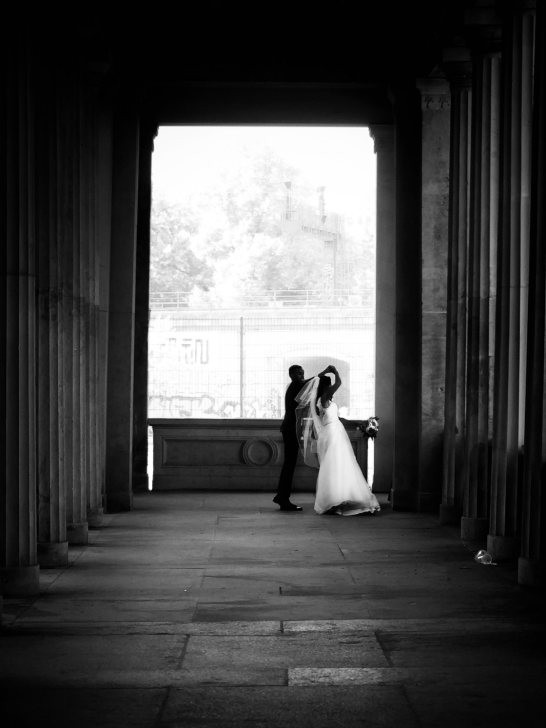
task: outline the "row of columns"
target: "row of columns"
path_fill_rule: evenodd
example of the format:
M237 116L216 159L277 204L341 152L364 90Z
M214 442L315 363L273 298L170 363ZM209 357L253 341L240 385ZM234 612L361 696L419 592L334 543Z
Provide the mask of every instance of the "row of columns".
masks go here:
M67 566L69 544L87 544L89 528L101 526L104 509L111 511L131 508L132 425L136 227L139 126L134 94L128 99L113 91L102 63L82 61L71 66L46 54L35 38L16 38L5 50L2 83L6 94L0 117L1 200L0 220L6 243L2 250L2 300L0 320L6 387L2 390L1 420L4 442L5 481L0 489L0 594L15 595L38 593L40 567Z
M546 504L544 500L545 467L546 457L546 409L544 402L546 387L545 339L546 335L546 96L546 13L543 4L538 3L536 12L532 128L532 143L529 264L529 282L527 302L528 317L525 378L527 399L525 405L524 426L524 456L520 507L521 513L520 555L518 562L518 580L524 584L543 584L546 559Z
M519 582L527 585L543 579L544 549L541 540L546 519L542 502L544 447L544 271L543 186L544 116L543 101L544 57L540 41L544 33L544 11L528 0L516 0L504 6L504 17L497 16L494 3L484 3L466 14L467 34L445 50L441 70L416 84L420 101L420 207L413 202L410 158L413 105L407 89L393 93L397 127L371 127L377 151L377 371L376 406L390 422L376 448L376 477L383 482L391 477L391 501L394 509L429 510L440 500L440 523L459 523L463 540L484 542L496 560L519 558ZM409 210L420 208L419 232Z
M31 71L26 55L23 50L7 59L4 65L5 104L0 123L5 138L11 143L3 145L1 152L2 166L0 179L2 207L0 211L2 226L6 233L6 244L1 250L5 289L1 302L2 361L7 385L2 390L2 438L5 445L5 485L0 494L0 518L3 525L0 552L1 563L0 584L5 593L12 585L24 592L38 590L37 543L36 460L33 454L36 449L36 336L37 313L35 305L36 277L36 211L34 191L28 180L35 177L35 126L29 122L33 116L33 103L28 91L31 80Z
M469 40L445 51L443 68L450 83L451 105L447 323L442 480L441 523L454 523L460 519L461 537L466 540L487 539L487 548L497 560L520 557L519 583L535 583L544 567L540 537L543 520L540 498L543 450L542 436L544 359L539 360L544 344L544 242L540 219L543 214L540 155L544 145L544 111L540 105L544 58L540 40L544 33L544 13L530 2L514 2L505 8L505 17L498 18L493 7L481 7L477 16L468 15ZM536 272L535 289L528 275Z
M529 11L515 13L505 35L503 53L504 74L503 101L502 175L500 179L502 212L500 222L497 279L497 338L493 404L494 420L492 439L491 508L487 548L501 558L510 558L519 555L519 531L518 514L521 484L522 448L524 444L524 415L526 403L525 370L526 369L530 232L531 137L532 129L532 85L534 14Z

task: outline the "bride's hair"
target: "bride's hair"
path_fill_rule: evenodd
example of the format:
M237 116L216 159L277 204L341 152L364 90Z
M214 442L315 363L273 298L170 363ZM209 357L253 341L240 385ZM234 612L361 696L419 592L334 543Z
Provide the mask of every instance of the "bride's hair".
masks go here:
M329 376L325 375L321 375L319 378L319 382L317 390L317 395L316 402L317 406L322 395L330 386L332 382Z

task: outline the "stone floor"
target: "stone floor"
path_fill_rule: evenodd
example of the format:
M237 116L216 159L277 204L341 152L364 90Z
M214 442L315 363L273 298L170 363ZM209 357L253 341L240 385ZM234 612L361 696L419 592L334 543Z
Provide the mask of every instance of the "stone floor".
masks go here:
M472 559L480 544L462 544L455 528L439 526L435 516L391 511L384 499L381 513L347 518L315 515L310 493L293 498L304 506L303 513L280 513L268 494L155 493L137 496L133 512L106 516L103 528L91 531L87 547L70 547L70 568L42 571L40 596L29 600L4 600L0 646L1 728L50 725L59 728L188 728L193 726L312 727L390 726L399 728L530 727L546 726L545 594L517 586L514 565L483 566Z

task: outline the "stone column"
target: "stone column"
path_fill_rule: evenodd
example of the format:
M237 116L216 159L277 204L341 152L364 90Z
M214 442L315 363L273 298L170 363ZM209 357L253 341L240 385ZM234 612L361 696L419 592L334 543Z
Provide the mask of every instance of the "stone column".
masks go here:
M81 251L80 164L81 160L80 141L80 105L77 74L68 71L63 79L59 101L59 194L58 211L59 239L62 246L63 266L63 312L63 352L64 380L63 395L64 419L64 475L66 483L67 521L67 535L69 544L86 544L88 540L88 525L86 516L84 472L82 468L82 458L86 456L82 449L82 403L81 380L82 370L81 359L83 355L81 285L80 255Z
M523 423L520 418L524 410L525 391L520 370L522 351L525 355L526 342L529 236L528 198L530 183L530 155L532 103L531 83L533 23L533 12L515 8L511 20L505 27L503 58L503 81L502 198L499 240L497 295L493 447L492 454L490 527L486 549L498 560L516 557L519 552L518 493L521 476L521 450L523 446Z
M492 435L491 374L494 346L494 319L498 209L500 68L499 37L493 25L489 34L489 25L486 33L480 34L474 56L471 161L470 227L468 271L468 331L465 442L463 480L464 493L461 523L461 537L465 540L477 540L486 537L489 524L489 496L490 444Z
M421 251L422 269L421 336L422 345L420 374L421 382L419 481L418 511L434 511L441 501L442 463L442 452L444 424L447 287L447 266L448 244L450 117L450 97L449 86L444 77L419 79L417 85L421 95L422 138L421 143Z
M79 430L80 474L79 505L83 520L87 521L90 481L90 450L89 429L90 399L90 312L89 308L90 290L89 284L90 272L89 263L90 249L90 197L91 193L88 163L89 148L88 129L88 107L86 103L86 88L83 73L80 73L78 88L78 105L79 117L78 134L79 138L78 189L78 212L79 218L78 251L78 272L79 286L78 307L79 353L78 359L79 377Z
M130 510L132 506L133 412L134 332L135 318L136 223L137 219L139 152L139 123L134 101L130 99L120 99L116 107L114 126L113 154L112 225L110 281L108 365L106 454L106 507L109 512Z
M98 462L100 467L97 473L98 480L97 487L100 493L98 500L101 509L105 508L106 498L105 486L106 470L106 414L108 355L108 317L109 295L111 228L112 176L112 147L113 127L111 101L105 98L97 108L97 130L96 175L97 183L95 205L95 214L97 241L97 259L96 263L97 273L97 433Z
M149 303L150 253L150 220L152 197L151 183L153 140L157 133L157 126L148 124L141 136L139 175L136 268L134 389L133 400L134 405L133 456L133 492L148 492L148 424L147 420L148 404L148 337Z
M89 528L99 528L103 521L102 486L102 457L100 445L100 434L103 424L100 419L101 401L99 381L100 373L99 352L100 348L99 323L100 237L100 210L98 204L98 197L101 184L99 173L99 133L98 116L99 92L98 79L89 76L86 87L86 135L87 139L86 172L88 180L89 196L89 269L88 292L89 330L88 374L89 380L89 405L88 446L90 455L89 464L89 486L87 490L87 517Z
M469 206L471 115L472 101L471 82L472 78L470 52L463 46L445 49L442 65L450 81L451 105L449 219L447 269L446 363L442 477L442 500L439 513L440 524L459 524L462 511L462 467L465 413L467 286L467 267L469 228Z
M421 143L421 115L419 94L413 85L404 85L393 89L394 112L396 123L395 138L396 160L396 296L395 358L394 377L394 454L392 508L398 510L416 510L418 505L419 480L421 351L421 250L420 241L421 189L420 185Z
M375 403L376 413L379 417L380 433L374 444L374 482L382 492L391 490L393 477L394 419L394 380L396 293L396 237L395 156L395 137L393 125L373 125L370 129L376 155L376 332L375 389Z
M537 3L536 18L532 136L532 167L530 237L527 357L526 362L526 405L524 462L521 513L521 553L518 563L518 582L523 585L534 586L544 586L546 579L546 545L544 536L546 532L545 481L546 443L546 409L545 405L546 383L545 348L546 292L546 128L546 11L543 3Z
M79 169L80 191L79 207L80 211L80 394L82 498L82 508L89 527L100 525L101 517L100 510L101 506L96 499L96 476L97 458L95 450L96 435L94 411L95 407L95 380L96 376L95 357L94 316L95 258L94 254L95 240L95 218L94 199L96 184L94 173L95 154L94 135L94 90L90 74L84 68L80 75L80 160Z
M2 163L0 168L2 244L0 248L2 279L2 303L0 307L1 365L9 386L3 387L0 401L5 475L0 488L0 592L7 596L34 594L39 592L39 568L37 560L36 483L35 457L36 445L36 354L35 350L36 312L35 232L36 228L35 167L34 82L27 43L19 37L6 50L2 71L6 84L4 102L0 108L0 156Z
M38 173L39 242L38 249L38 370L37 375L38 413L38 494L39 498L38 519L38 559L41 567L62 567L68 565L68 544L66 526L66 499L62 455L63 441L61 425L62 410L59 406L64 385L60 363L61 318L60 293L60 283L62 261L58 241L57 194L58 185L57 154L57 110L55 100L57 81L54 73L48 72L40 76L40 102L41 112L38 118L38 133L40 137L38 161L39 166Z

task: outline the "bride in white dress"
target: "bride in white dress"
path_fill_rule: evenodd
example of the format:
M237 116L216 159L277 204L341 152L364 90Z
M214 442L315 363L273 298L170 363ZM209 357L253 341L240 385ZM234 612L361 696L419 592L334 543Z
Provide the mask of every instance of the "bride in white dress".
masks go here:
M337 404L331 400L333 395L342 383L336 367L330 366L324 371L333 373L335 378L333 384L328 376L316 377L309 381L296 396L298 403L296 414L298 426L298 436L306 464L319 468L316 487L315 510L318 514L333 513L347 516L380 510L380 506L364 476L356 459L352 445L343 424L339 419Z

